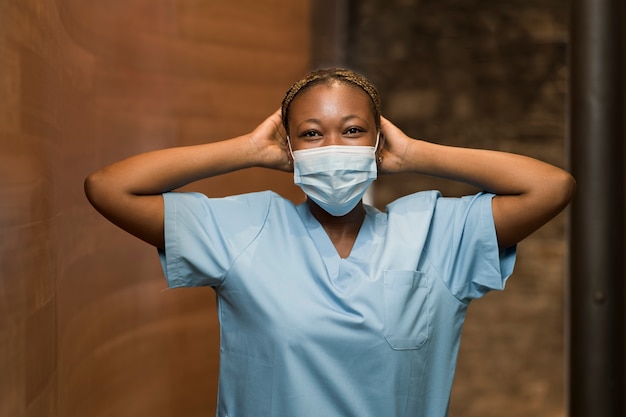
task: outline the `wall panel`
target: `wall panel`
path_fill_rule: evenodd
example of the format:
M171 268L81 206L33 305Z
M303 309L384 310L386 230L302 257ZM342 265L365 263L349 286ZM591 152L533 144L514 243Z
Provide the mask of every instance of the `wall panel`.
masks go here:
M308 69L309 50L308 1L277 0L255 1L141 0L119 1L37 0L26 2L0 0L0 343L0 416L209 416L215 403L218 339L213 294L210 289L166 290L155 251L105 221L86 203L81 182L89 172L126 156L157 148L200 143L230 137L249 131L279 106L286 87ZM190 188L217 195L271 188L294 200L301 198L289 175L259 169L193 184Z

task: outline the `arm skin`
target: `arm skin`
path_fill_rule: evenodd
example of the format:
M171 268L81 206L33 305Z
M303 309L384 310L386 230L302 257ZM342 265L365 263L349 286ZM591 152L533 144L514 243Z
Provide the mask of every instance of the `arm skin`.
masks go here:
M452 147L411 139L389 121L383 118L381 128L386 142L382 157L381 172L388 173L409 172L428 175L464 182L478 187L486 191L496 194L492 203L493 215L500 249L504 249L514 245L532 233L562 211L572 199L575 189L575 182L572 176L562 169L529 157L497 151Z
M249 134L223 141L193 146L164 149L137 155L113 164L93 173L86 178L84 185L87 197L91 203L102 215L121 228L158 248L164 248L164 237L163 233L164 211L162 193L170 191L194 181L254 166L268 167L287 171L291 169L286 148L285 134L281 123L280 112L276 112Z
M249 134L218 142L193 146L166 149L141 154L113 164L89 175L85 181L85 192L92 205L105 217L123 229L158 248L164 248L163 224L164 214L162 194L194 181L254 166L291 171L290 158L286 143L286 135L281 123L280 110L268 118ZM507 248L517 243L557 215L571 200L575 187L574 178L565 171L543 162L528 157L502 152L444 146L410 138L386 119L382 118L382 144L380 172L389 174L407 172L436 176L468 183L495 194L493 201L493 214L500 248Z

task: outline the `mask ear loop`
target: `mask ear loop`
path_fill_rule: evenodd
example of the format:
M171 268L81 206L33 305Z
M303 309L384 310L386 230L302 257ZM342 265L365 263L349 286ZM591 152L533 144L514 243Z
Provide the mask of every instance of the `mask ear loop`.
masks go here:
M374 148L374 149L375 156L378 150L379 152L378 147L380 142L379 142L381 131L379 130L378 129L376 141ZM379 153L376 157L377 164L382 162L382 157Z
M287 134L286 139L287 143L291 157L291 161L289 161L290 164L295 160L292 148L290 141L290 136L288 135Z
M290 141L290 136L288 135L286 137L286 141L291 155L293 158L293 152Z

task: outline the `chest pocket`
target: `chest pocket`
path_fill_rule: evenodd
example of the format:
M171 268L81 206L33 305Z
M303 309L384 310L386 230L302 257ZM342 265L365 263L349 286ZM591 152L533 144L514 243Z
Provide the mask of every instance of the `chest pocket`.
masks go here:
M424 345L430 337L431 327L430 287L426 275L420 271L398 270L389 270L384 272L384 310L385 338L392 348L398 350L405 350L418 349Z

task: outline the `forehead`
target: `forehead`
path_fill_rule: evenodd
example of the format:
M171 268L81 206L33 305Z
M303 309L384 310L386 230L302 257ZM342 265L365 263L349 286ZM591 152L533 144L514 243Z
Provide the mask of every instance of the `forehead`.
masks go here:
M293 100L290 106L289 118L302 116L307 118L310 113L324 113L328 112L339 113L368 113L373 115L372 104L369 95L359 87L345 82L338 81L334 81L329 83L316 84L305 89L298 94ZM306 115L299 113L306 113Z

